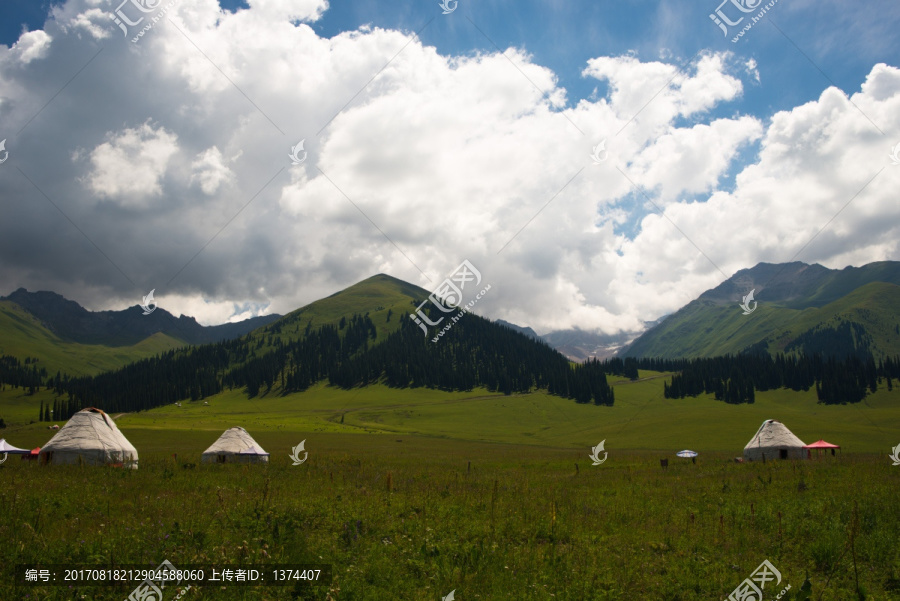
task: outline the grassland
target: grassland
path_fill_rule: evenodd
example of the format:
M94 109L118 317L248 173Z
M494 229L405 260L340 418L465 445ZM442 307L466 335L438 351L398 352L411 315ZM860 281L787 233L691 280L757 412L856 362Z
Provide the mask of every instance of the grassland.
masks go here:
M58 371L74 376L91 375L117 368L140 359L184 345L184 343L164 334L157 333L134 345L117 347L81 344L63 340L45 327L34 317L12 302L0 300L0 355L11 355L19 358L34 357L40 360L38 366L46 369L51 376Z
M725 305L707 300L694 300L634 343L627 353L635 356L654 357L707 357L738 353L761 341L766 341L769 352L783 352L786 346L801 334L818 327L834 327L843 322L860 323L871 337L873 355L877 358L897 355L900 351L900 334L898 330L900 310L900 286L881 281L868 283L823 306L792 307L790 303L759 303L751 317L743 315L734 304Z
M795 591L809 574L815 598L840 601L855 598L856 578L872 599L888 599L897 591L900 560L895 543L900 532L895 501L900 475L883 456L849 455L838 460L740 465L729 462L726 454L705 454L696 465L684 461L661 470L655 453L617 452L601 466L590 467L582 452L517 445L501 445L426 438L324 434L315 439L308 462L295 467L279 452L268 466L202 465L189 469L163 454L145 453L136 472L75 466L46 468L18 460L0 469L4 566L35 562L102 565L134 563L155 567L165 558L176 565L328 563L336 575L330 586L307 593L286 588L193 587L185 599L229 599L438 600L455 589L456 599L603 600L664 599L678 600L723 599L766 558L776 566ZM133 587L12 589L0 584L3 599L95 599L124 599ZM258 432L258 440L272 450L296 443L296 433ZM153 432L152 441L178 445L172 430ZM151 436L134 442L151 445Z
M198 402L117 417L118 424L141 453L140 470L130 471L72 466L45 468L12 457L0 469L0 536L3 567L30 562L100 564L119 563L230 564L329 563L336 577L329 587L307 592L285 588L193 587L182 599L438 600L454 589L456 600L515 599L544 600L723 599L766 558L797 591L808 573L816 600L856 599L856 579L872 600L900 596L900 514L896 502L900 471L887 457L900 428L900 391L880 391L858 406L819 406L812 393L760 392L754 405L729 406L708 398L663 400L661 376L643 371L639 382L615 382L616 402L613 407L584 406L540 393L507 397L478 390L466 393L376 387L347 391L321 386L301 394L248 399L235 390ZM807 442L822 438L843 445L843 456L816 461L734 464L731 460L766 418L780 419ZM200 465L198 456L226 427L243 424L272 457L269 466ZM0 394L0 406L10 426L0 434L19 447L38 446L51 437L44 424L28 424L44 392L33 398L8 389ZM1 599L123 599L134 588L12 590L0 579ZM310 458L301 466L290 466L288 451L303 439ZM609 460L593 467L586 454L604 439ZM701 452L696 465L672 456L685 446ZM660 469L661 457L669 457L669 469Z

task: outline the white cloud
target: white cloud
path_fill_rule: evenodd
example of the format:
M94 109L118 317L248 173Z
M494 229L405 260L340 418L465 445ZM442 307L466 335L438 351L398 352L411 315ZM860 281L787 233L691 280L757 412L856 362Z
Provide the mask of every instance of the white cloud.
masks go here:
M214 146L197 155L198 156L192 163L191 183L198 183L205 194L212 195L222 186L232 183L234 179L234 173L227 166L219 149Z
M102 261L73 228L63 229L37 252L23 255L13 243L49 230L46 213L29 206L15 224L0 224L0 279L35 288L52 287L90 305L139 298L153 287L166 304L209 324L262 310L285 313L381 271L430 289L465 258L476 264L493 290L476 306L479 313L531 326L540 332L575 326L607 332L636 330L642 322L674 310L725 279L710 260L727 274L763 261L788 261L884 165L891 145L858 109L886 132L900 132L900 70L877 64L851 102L837 90L768 119L731 109L744 90L732 73L753 68L725 53L705 53L682 73L674 64L625 56L594 57L583 74L609 83L609 97L579 100L568 109L554 73L521 49L449 58L402 32L373 27L324 38L304 22L318 20L328 3L255 0L246 11L223 12L215 0L181 2L135 46L114 33L88 69L23 134L17 160L51 198L65 198L65 210L134 283ZM883 171L797 259L833 266L897 257L900 222L896 197L899 169ZM29 78L8 62L0 63L0 84L9 122L24 123L60 77L46 65L85 63L97 50L87 35L97 2L67 1L45 57L29 66ZM309 156L302 166L292 166L287 153L302 138ZM610 159L597 166L588 158L593 146L606 139ZM34 193L5 178L0 193L11 198ZM666 211L661 218L619 169Z
M91 170L86 174L85 184L100 199L111 199L122 205L140 206L148 197L161 195L162 189L160 183L170 158L178 151L177 136L162 127L155 128L149 122L135 128L127 128L116 134L111 132L107 134L107 141L99 145L90 152Z
M11 51L16 55L22 64L27 64L37 59L42 59L46 57L50 49L52 38L47 33L42 30L26 32L21 34L18 41L12 46Z

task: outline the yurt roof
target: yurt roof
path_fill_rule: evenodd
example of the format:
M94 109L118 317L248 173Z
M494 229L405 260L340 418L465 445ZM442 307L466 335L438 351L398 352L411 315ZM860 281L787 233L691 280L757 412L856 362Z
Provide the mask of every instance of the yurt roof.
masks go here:
M261 448L247 431L242 427L232 427L224 432L203 454L248 454L267 455L267 453ZM257 451L246 452L251 448Z
M802 447L806 444L795 435L783 424L776 420L771 419L764 421L756 433L747 444L744 448L761 448Z
M101 410L96 408L89 408L81 410L74 414L64 426L41 448L42 452L57 451L104 450L121 450L137 452L133 446L121 432L111 417Z

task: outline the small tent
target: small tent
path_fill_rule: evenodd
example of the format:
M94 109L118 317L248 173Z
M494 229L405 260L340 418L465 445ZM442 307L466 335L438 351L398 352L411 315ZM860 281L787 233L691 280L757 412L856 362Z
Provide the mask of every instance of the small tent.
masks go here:
M259 463L268 462L269 456L256 442L243 427L234 427L225 431L201 456L201 463Z
M822 451L830 449L833 457L835 454L835 449L841 449L840 445L836 445L825 441L822 439L814 443L805 446L804 448L807 449L808 457L811 458L811 450L813 449L817 450L817 458L820 456Z
M7 443L5 439L0 439L0 453L23 454L27 454L30 452L26 449L22 449L11 445Z
M120 431L111 417L98 408L88 408L77 412L72 417L39 452L41 464L76 464L125 466L133 469L137 468L138 454L135 448Z
M745 460L797 459L806 458L808 452L804 449L805 443L797 437L783 424L775 420L770 419L763 422L757 432L744 448L743 456Z

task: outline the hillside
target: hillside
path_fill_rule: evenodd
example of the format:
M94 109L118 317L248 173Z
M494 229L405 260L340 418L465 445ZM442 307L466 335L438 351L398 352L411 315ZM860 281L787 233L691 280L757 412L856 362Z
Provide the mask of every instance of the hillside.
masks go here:
M159 333L187 344L199 344L235 338L278 319L280 315L270 315L252 318L240 322L209 326L201 326L193 317L181 316L177 318L160 307L147 316L137 305L121 311L88 311L75 302L67 299L56 293L44 291L32 292L20 288L8 296L0 298L0 302L14 303L40 321L44 327L60 339L80 344L119 347L133 346Z
M131 362L182 346L183 342L161 333L154 334L133 345L112 347L98 344L83 344L64 340L49 330L35 317L10 301L0 300L0 356L9 355L22 359L29 358L38 358L38 365L52 375L58 371L75 376L95 374L120 367Z
M900 353L900 262L883 262L831 271L819 265L796 263L778 265L760 264L750 270L741 270L715 289L708 291L635 340L623 354L635 357L708 357L752 351L761 352L819 352L838 355L871 353L877 358ZM743 295L755 288L757 307L751 314L745 316L739 306Z
M382 384L395 389L414 388L467 391L481 387L508 395L537 389L581 403L612 404L614 400L606 379L605 367L597 363L575 366L547 344L473 314L449 314L429 305L423 309L422 319L436 323L426 334L408 316L429 293L397 279L380 274L292 313L241 338L171 351L92 377L45 381L28 380L28 387L51 386L67 398L54 408L57 415L70 415L81 408L95 406L110 412L142 411L184 400L201 400L228 390L239 390L249 399L272 394L284 395L304 391L323 382L345 389ZM27 378L18 367L9 373L22 383Z
M248 337L253 340L265 339L266 344L277 339L286 342L302 338L308 326L313 329L326 325L338 326L342 318L348 319L353 315L369 316L377 330L377 339L381 340L398 329L403 321L410 321L409 314L431 293L419 287L385 274L378 274L322 299L315 301L255 330Z

